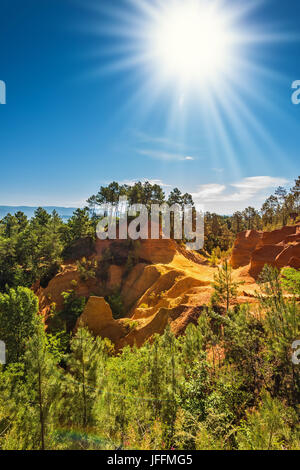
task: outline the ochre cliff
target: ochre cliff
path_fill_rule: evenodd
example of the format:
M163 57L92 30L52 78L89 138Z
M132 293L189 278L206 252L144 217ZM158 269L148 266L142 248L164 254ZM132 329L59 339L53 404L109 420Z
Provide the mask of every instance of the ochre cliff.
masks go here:
M209 304L212 292L211 282L217 269L208 265L207 259L195 252L191 252L172 240L143 240L134 246L134 252L127 241L103 241L97 240L89 260L98 263L99 271L97 276L83 280L74 261L62 267L62 271L51 280L45 290L37 285L35 290L39 298L41 313L48 325L52 306L58 312L63 309L63 292L73 290L77 296L84 297L88 300L84 312L78 320L76 327L81 323L87 326L93 334L109 338L118 349L126 345L140 345L157 333L162 333L168 323L175 335L182 334L190 322L196 323L205 306ZM237 303L256 302L254 293L257 288L256 280L264 265L270 264L279 268L286 266L300 267L300 224L271 232L248 231L238 234L232 253L231 262L234 269L232 277L243 282L237 299ZM110 306L104 299L115 293L119 293L124 309L125 318L114 319ZM112 256L107 266L107 250ZM128 259L134 257L134 262L127 266ZM103 277L102 269L107 271Z
M268 232L259 232L254 230L242 232L238 235L233 248L231 259L231 263L234 269L246 266L250 276L257 278L262 270L265 264L271 265L280 269L285 266L289 266L299 268L300 264L300 224L292 226L286 226L280 229Z

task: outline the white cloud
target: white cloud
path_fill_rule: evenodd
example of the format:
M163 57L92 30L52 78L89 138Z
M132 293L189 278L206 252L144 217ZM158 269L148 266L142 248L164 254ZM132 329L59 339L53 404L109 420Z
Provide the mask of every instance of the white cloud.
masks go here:
M198 199L202 198L204 200L215 200L216 196L223 192L226 188L226 186L225 185L217 184L207 184L199 186L198 190L196 193L192 193L192 195L194 199Z
M137 152L141 155L146 156L150 158L168 161L190 161L195 159L195 157L189 156L183 155L185 154L172 153L159 150L143 149L138 149Z
M183 159L186 160L191 160L189 161L195 160L195 158L191 156L187 156Z
M226 214L230 214L237 210L243 210L247 206L251 205L257 209L259 209L264 201L277 186L284 186L289 182L285 178L265 176L256 176L254 177L248 177L244 178L239 181L226 185L216 183L201 185L196 192L192 194L196 203L201 203L205 205L206 210Z
M169 188L173 187L169 184L165 183L161 180L159 179L141 178L138 178L134 180L127 180L119 181L119 184L126 184L130 186L132 186L138 182L139 181L143 183L147 182L146 181L153 185L156 184L160 185L162 187Z
M278 186L287 184L289 181L283 178L266 176L257 176L255 177L248 177L244 179L237 183L232 183L231 186L235 187L242 190L247 190L251 192L255 192L258 190L269 188L278 187Z

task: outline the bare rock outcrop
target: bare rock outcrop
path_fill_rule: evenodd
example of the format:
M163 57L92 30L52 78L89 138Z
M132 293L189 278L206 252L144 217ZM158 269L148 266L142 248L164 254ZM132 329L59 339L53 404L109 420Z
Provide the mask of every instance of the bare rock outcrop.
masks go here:
M131 307L155 282L160 276L160 272L158 268L154 265L148 265L141 263L134 267L124 284L122 290L122 296L124 303L126 307Z
M79 297L89 297L91 292L97 292L99 282L95 279L88 279L87 281L83 282L77 269L76 265L70 264L72 265L63 266L61 272L56 275L53 279L51 279L47 287L43 288L36 284L34 287L34 291L39 299L39 306L40 312L44 318L45 324L46 322L52 306L55 308L56 312L60 312L64 306L64 299L62 293L73 290L76 291L76 295Z
M276 259L278 255L282 252L282 246L274 245L265 245L260 248L256 249L251 256L250 263L249 274L255 278L258 276L266 264L272 265L272 266L276 267Z
M231 258L231 264L234 269L244 266L248 265L250 263L251 255L255 250L262 237L262 232L254 230L248 230L238 234L236 239L234 245Z
M125 335L125 331L119 323L119 322L113 319L112 312L110 307L103 297L92 296L90 297L82 314L79 318L76 325L76 330L80 324L81 325L85 326L96 336L100 336L103 338L108 338L114 343L118 342L121 337Z
M153 316L149 318L144 322L139 322L139 326L122 339L118 345L119 349L127 345L140 347L155 334L162 334L167 326L169 319L169 313L168 309L164 308L160 308Z
M234 246L231 258L231 264L234 269L244 266L249 265L248 273L256 279L262 270L265 264L271 265L279 269L286 266L289 266L298 268L300 264L300 224L292 226L285 226L280 229L268 232L248 231L238 234Z
M294 225L296 226L285 226L277 230L272 231L268 232L261 232L262 234L261 244L264 245L275 245L281 243L286 243L288 238L288 237L296 235L299 233L300 226Z
M80 323L87 326L94 335L110 339L118 350L126 345L141 345L157 333L163 333L168 323L175 334L182 334L190 322L196 323L204 307L209 304L212 292L211 283L217 268L209 266L204 256L198 253L187 250L173 240L143 240L133 246L125 240L108 240L95 242L95 250L89 259L97 264L97 270L94 276L81 276L76 264L72 263L62 266L61 272L54 277L45 289L35 286L40 303L40 312L44 317L49 329L51 330L51 315L47 323L47 316L54 302L58 313L63 309L63 292L72 290L76 296L88 298L85 309L77 322L76 329ZM235 247L236 264L249 264L251 257L262 237L260 232L249 232L239 235L239 242ZM118 306L120 302L123 308L121 319L114 319L111 308L104 298L109 298L116 290ZM247 284L247 298L241 293L237 302L251 301L251 289ZM289 254L297 260L298 254L294 251ZM242 246L245 251L241 254L238 250ZM249 277L249 283L254 283L254 279ZM279 255L285 247L277 250ZM241 275L237 269L236 276Z
M115 290L121 288L123 270L122 267L116 265L112 265L109 267L108 274L108 279L107 288L110 290Z

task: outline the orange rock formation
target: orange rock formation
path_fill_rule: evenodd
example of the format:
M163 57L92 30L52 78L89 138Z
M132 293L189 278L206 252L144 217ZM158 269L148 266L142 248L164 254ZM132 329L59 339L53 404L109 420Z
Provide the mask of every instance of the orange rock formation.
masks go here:
M71 263L62 267L62 271L51 280L46 289L36 286L36 290L40 303L40 311L47 321L51 307L54 303L58 312L63 308L62 292L73 289L78 296L85 296L88 300L85 309L78 322L87 325L93 334L108 338L115 344L117 349L127 345L140 345L157 333L162 333L168 323L175 334L181 334L190 322L196 323L205 305L209 304L212 291L211 285L216 269L209 266L206 259L198 253L189 251L172 240L144 240L137 245L135 253L136 263L130 270L125 267L130 248L126 241L96 240L94 252L89 259L99 262L100 270L102 257L109 247L114 259L119 261L118 265L113 262L108 268L107 275L103 279L93 278L83 281L80 277L76 265ZM234 270L233 275L235 279L245 281L239 292L238 302L256 302L254 293L257 288L255 280L266 263L279 267L287 266L300 267L300 224L271 232L246 231L239 234L234 245L231 260ZM126 313L126 317L115 321L110 307L104 298L117 290L120 294Z
M234 269L248 265L248 273L255 278L257 278L265 264L269 264L280 269L285 266L289 266L298 268L300 265L300 224L292 226L286 226L278 230L268 232L248 231L243 232L238 235L234 245L231 259L231 263Z

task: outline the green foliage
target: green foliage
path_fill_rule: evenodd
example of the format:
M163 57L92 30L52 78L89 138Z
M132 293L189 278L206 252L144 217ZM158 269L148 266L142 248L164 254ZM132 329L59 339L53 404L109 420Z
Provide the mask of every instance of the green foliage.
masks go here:
M115 292L108 296L106 300L107 300L111 308L113 314L113 318L116 319L122 318L125 314L125 309L121 295L118 289Z
M89 211L87 207L83 209L76 209L71 217L68 221L67 225L63 231L63 233L66 243L70 244L75 241L82 238L94 238L95 234L95 230L92 222L89 216Z
M281 283L283 287L283 289L289 293L290 293L299 297L300 295L300 271L292 268L283 268L281 272Z
M126 329L128 333L129 333L134 330L135 330L139 323L136 321L130 319L126 319L123 321L123 325Z
M61 255L63 247L63 242L61 238L62 221L54 211L50 216L44 209L40 208L35 212L35 216L28 222L23 213L19 212L13 217L9 215L0 221L0 290L4 291L6 284L10 287L15 287L19 285L30 287L36 280L40 280L42 286L45 286L54 275L58 272L61 261Z
M77 267L79 274L81 280L85 282L89 280L90 279L95 279L97 274L98 266L98 264L96 260L87 260L84 256L81 260L77 262Z
M38 300L31 290L22 287L18 287L15 289L9 289L8 293L0 294L0 339L5 342L7 350L7 361L8 363L20 361L24 353L27 340L32 334L34 330L34 320L38 311Z
M234 282L232 278L232 269L227 260L225 260L222 266L218 269L218 273L214 277L214 281L212 284L214 291L212 299L213 303L219 302L224 303L226 307L226 311L228 311L231 303L237 296L238 291L238 287L242 282Z
M280 400L271 398L270 394L265 393L257 410L247 412L247 416L246 420L242 421L237 434L237 442L240 450L283 450L296 448L299 449L300 429L298 418L296 412L291 408L286 407Z
M148 208L152 204L162 204L165 200L165 195L161 187L157 184L152 184L147 181L143 183L138 182L131 186L125 184L120 186L117 182L114 182L105 187L100 187L99 192L95 195L91 196L87 201L92 211L95 211L95 207L104 204L109 203L116 206L118 204L120 196L126 196L130 205L137 203L145 204Z
M32 336L28 339L23 366L16 364L6 369L3 375L4 380L1 387L6 398L3 412L7 415L8 426L2 445L3 450L31 450L51 448L53 444L52 435L56 421L56 404L59 393L58 371L55 360L49 352L44 327L40 320L36 317L35 324L35 330Z
M56 213L49 214L40 207L30 221L20 212L13 216L8 214L0 223L0 339L6 342L9 363L0 367L0 449L162 449L300 449L299 413L300 368L291 362L291 344L300 337L299 286L299 271L288 268L280 272L266 265L259 280L258 304L230 307L236 297L238 285L232 278L231 268L225 260L213 283L215 291L214 308L199 307L199 324L188 326L183 336L175 337L168 326L162 335L156 335L138 349L135 345L116 351L108 339L94 338L87 329L79 327L74 335L74 327L84 308L86 300L76 295L77 284L72 284L73 290L64 293L64 308L57 313L53 303L49 330L47 334L37 314L38 300L31 291L18 285L30 286L39 278L45 286L59 268L64 249L76 246L80 248L82 238L92 241L97 217L86 209L76 211L68 223L64 224ZM289 212L299 210L299 177L289 194L281 188L265 204L261 216L251 207L230 217L206 213L205 248L212 254L211 261L216 264L224 257L236 233L242 230L273 226L294 219ZM139 261L137 245L129 243L123 253L117 245L105 253L99 266L94 265L84 253L73 259L82 259L78 266L82 279L99 278L106 280L110 264L127 265L126 273ZM89 200L91 210L103 202L117 203L119 195L127 195L130 202L165 202L165 196L159 186L148 183L138 183L132 187L112 183ZM108 299L116 319L125 315L120 292L114 292ZM167 203L192 203L189 194L183 195L175 187ZM136 328L137 322L133 320L121 320L129 332ZM227 311L225 315L217 303L224 304Z
M261 291L258 295L263 313L265 317L264 324L268 349L267 354L268 359L276 361L275 388L275 392L285 396L289 403L293 404L297 402L300 391L300 373L299 369L295 369L291 359L291 346L294 340L300 337L300 310L299 305L294 298L289 300L284 299L279 271L269 266L265 266L259 280L261 284Z
M56 313L56 310L52 311L50 325L52 331L58 331L63 330L67 332L71 332L74 328L76 324L77 320L83 312L86 302L86 298L78 296L74 290L70 290L61 294L64 299L64 306L62 311Z
M68 347L64 347L64 338L59 335L45 335L43 329L36 329L28 346L23 364L14 363L1 372L0 409L0 447L4 449L12 448L95 449L114 449L120 447L124 449L292 449L299 448L299 429L297 413L297 381L290 380L292 364L285 362L285 357L273 351L273 333L270 328L268 316L255 314L246 305L230 311L225 318L211 310L204 310L200 316L198 325L189 325L184 336L176 338L168 327L163 335L156 335L141 347L125 348L116 355L110 341L92 337L88 330L80 327ZM42 378L42 395L39 391L39 370ZM276 336L281 337L285 332L279 329ZM58 367L58 363L65 363L65 368ZM278 385L277 376L284 380ZM293 319L285 318L288 323ZM267 386L269 394L264 392Z
M80 426L84 431L89 426L93 425L93 408L96 395L96 388L98 384L98 376L101 372L101 366L99 362L103 353L103 348L100 340L93 338L87 329L79 327L77 333L71 340L70 346L71 352L67 359L68 372L63 379L62 383L64 391L62 401L60 405L66 425Z

